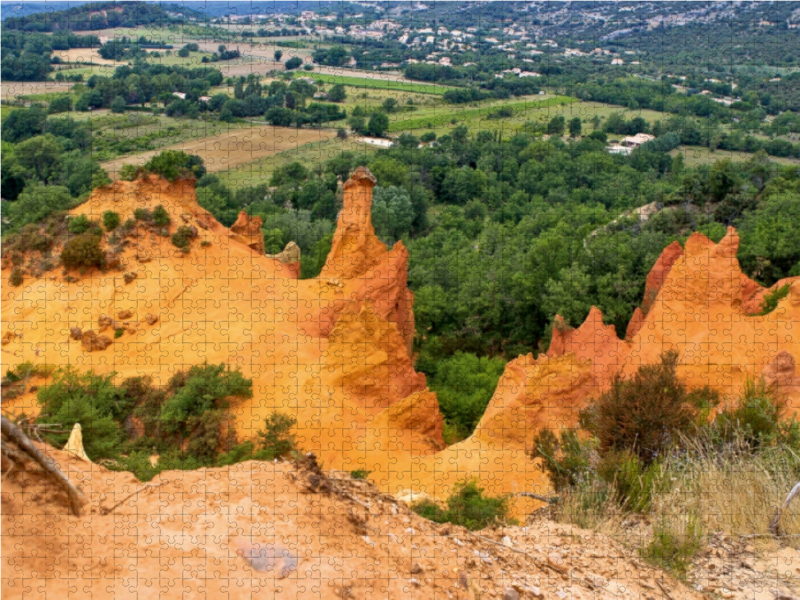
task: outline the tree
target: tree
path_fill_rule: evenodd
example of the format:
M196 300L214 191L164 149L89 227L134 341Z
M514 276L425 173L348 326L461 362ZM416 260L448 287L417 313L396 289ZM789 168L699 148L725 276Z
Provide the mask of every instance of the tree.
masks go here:
M365 118L360 116L351 116L348 122L351 129L355 132L360 135L367 135L368 131Z
M581 119L576 116L569 121L569 131L570 137L575 138L580 137L582 128Z
M126 107L126 103L123 97L117 96L112 102L110 107L112 112L117 114L125 112Z
M382 104L382 108L385 112L390 113L394 113L397 109L398 103L396 98L392 97L389 97L384 100Z
M119 214L113 211L105 211L102 216L103 224L107 231L112 231L118 227L120 223L120 218Z
M31 175L44 182L49 182L51 178L60 170L61 160L64 150L61 145L53 135L47 134L31 138L17 145L14 154L20 166L27 170Z
M206 172L202 158L196 155L191 155L178 150L166 150L155 156L145 164L145 169L150 172L158 174L171 181L187 175L196 178L202 177Z
M440 408L448 424L457 428L461 438L471 434L485 411L505 367L505 361L499 358L479 357L469 353L457 352L452 356L438 362L435 373L430 380L430 387L437 393Z
M14 109L3 121L3 134L4 140L15 143L43 133L44 132L47 115L44 109L39 104L26 109Z
M347 95L344 86L341 84L335 84L328 92L328 99L333 102L343 102L347 97Z
M372 220L378 237L388 245L392 245L401 237L408 234L415 217L414 209L408 194L404 189L392 186L387 188L378 186L373 189Z
M293 70L298 68L302 66L303 62L300 57L293 57L286 61L285 66L285 70Z
M20 194L15 202L3 203L3 230L17 231L26 224L38 222L54 212L68 209L73 204L67 187L38 184L29 184Z
M561 115L557 115L550 120L547 126L547 134L559 136L563 135L565 128L565 118Z
M283 55L283 51L281 50L276 50L274 53L274 58L276 62L280 62L281 59Z
M104 254L100 245L100 237L90 234L83 234L70 239L65 246L61 255L61 262L67 269L101 267L104 263Z
M389 128L389 118L385 113L379 112L372 115L367 126L367 130L370 135L377 137L382 137Z

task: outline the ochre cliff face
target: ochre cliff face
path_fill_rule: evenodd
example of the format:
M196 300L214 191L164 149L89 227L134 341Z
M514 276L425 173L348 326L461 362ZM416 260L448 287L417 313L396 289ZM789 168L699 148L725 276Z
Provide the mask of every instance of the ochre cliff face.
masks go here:
M27 361L117 373L119 378L145 374L164 385L175 371L201 362L228 363L253 379L254 398L232 406L236 430L241 439L253 436L274 409L297 417L297 438L303 450L316 452L327 468L364 469L381 489L398 495L411 490L445 500L455 482L472 476L493 493L546 492L548 484L538 465L527 457L534 435L542 428L576 427L578 411L606 388L615 373L632 374L640 364L656 362L663 351L675 347L681 354L680 373L691 387L711 385L733 400L747 378L763 374L794 407L800 406L800 375L795 368L800 346L795 324L800 322L800 281L788 281L791 291L771 314L753 317L766 291L743 275L736 259L738 236L732 228L718 245L695 233L682 249L677 243L666 248L648 278L645 297L621 341L595 308L579 328L571 330L557 317L549 353L536 359L527 354L509 362L483 418L470 438L445 449L442 437L442 420L435 394L427 389L424 375L415 371L409 350L414 330L412 293L406 288L408 252L399 242L389 251L375 235L371 222L372 175L361 167L344 186L344 204L326 265L317 279L297 280L298 262L265 256L253 246L257 233L252 220L240 216L240 226L228 230L197 205L192 184L152 178L102 187L72 213L97 217L112 209L126 220L136 208L163 205L172 216L171 233L184 223L199 231L190 253L185 255L166 238L140 227L120 254L121 271L90 272L69 284L57 270L17 287L3 286L3 363L6 369ZM87 351L80 340L90 332L109 334L121 322L126 332L103 350ZM35 413L35 400L30 394L3 404L4 411ZM533 505L521 498L514 513L522 516Z
M612 327L603 325L601 312L594 307L584 323L576 330L555 326L549 356L563 356L571 353L580 361L592 364L599 388L604 390L615 373L632 374L640 365L656 362L664 350L677 349L682 357L679 372L691 388L707 385L719 389L731 402L737 397L747 377L755 378L764 373L783 373L773 379L787 388L780 392L791 397L795 409L800 408L800 394L789 384L794 376L794 358L800 354L800 337L796 330L800 315L800 278L784 280L767 290L743 275L736 256L740 236L730 227L725 237L717 244L697 232L689 237L684 249L674 243L665 249L647 280L647 290L642 309L636 312L628 328L625 341L618 339ZM776 309L763 317L756 314L766 294L788 284L790 288L788 296L780 301Z

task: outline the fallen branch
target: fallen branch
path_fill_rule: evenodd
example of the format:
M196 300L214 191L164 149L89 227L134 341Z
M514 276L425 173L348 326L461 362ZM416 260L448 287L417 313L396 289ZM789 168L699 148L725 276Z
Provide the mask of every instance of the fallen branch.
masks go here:
M156 484L146 484L139 489L134 492L130 494L121 501L109 508L100 508L100 512L103 516L111 513L117 508L133 497L137 495L143 491L150 488L154 489L162 486L167 482L163 482Z
M533 498L550 504L557 503L560 499L560 497L552 497L548 498L548 497L537 494L530 492L517 492L516 495L520 496Z
M668 600L673 600L671 596L663 585L658 579L654 579L655 582L661 590L663 594L667 597Z
M69 498L70 508L73 515L79 516L83 506L87 504L88 500L55 465L53 460L49 458L40 450L32 442L15 424L4 416L0 418L2 435L12 442L35 462L53 479L65 490Z
M800 482L798 482L789 493L782 506L778 508L769 526L769 530L773 535L778 536L780 535L780 526L779 524L783 511L787 509L790 503L799 492L800 494Z

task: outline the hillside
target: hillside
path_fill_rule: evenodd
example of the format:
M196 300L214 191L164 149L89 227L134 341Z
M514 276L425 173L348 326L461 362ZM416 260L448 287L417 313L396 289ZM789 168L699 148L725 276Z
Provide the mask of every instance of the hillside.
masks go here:
M404 504L341 472L320 473L314 461L306 458L298 463L245 462L230 468L164 473L134 498L125 498L141 487L130 474L113 472L52 449L48 452L70 478L80 482L90 502L81 517L70 517L63 499L49 488L37 470L11 475L3 484L3 521L4 598L22 598L46 587L48 596L107 598L141 598L143 594L180 594L186 597L227 597L234 588L237 596L348 598L551 598L600 599L647 597L664 586L675 600L698 600L703 596L648 565L605 536L544 520L532 526L489 530L476 535L460 527L435 524L416 515ZM29 550L49 546L46 556Z
M464 476L475 476L493 493L544 492L549 485L538 465L525 457L535 434L543 427L574 427L579 409L608 386L615 372L632 373L638 365L655 362L662 351L673 348L681 352L680 374L691 388L710 385L732 401L747 378L763 374L778 384L793 406L800 406L800 386L794 358L800 355L800 342L790 331L800 315L800 283L791 280L789 293L769 315L751 316L766 291L741 273L736 257L738 237L732 227L719 245L696 233L682 250L677 244L668 247L653 269L643 305L628 328L628 337L621 341L595 308L578 330L556 325L549 355L527 355L510 362L478 427L468 439L445 449L436 395L426 388L425 376L415 371L410 352L414 328L413 295L406 286L408 252L400 241L390 250L376 238L371 222L373 175L362 166L344 185L344 200L330 254L318 279L297 280L296 254L287 251L280 259L260 255L260 224L243 215L230 231L196 204L192 182L181 180L173 184L154 176L97 189L73 214L96 216L111 208L125 218L139 208L163 205L171 216L170 234L182 226L194 228L198 237L187 254L140 224L111 254L113 269L40 277L17 288L3 286L3 363L10 369L22 363L65 365L128 377L146 373L163 386L177 369L205 362L233 365L253 380L254 397L231 406L239 438L250 438L274 409L296 416L299 447L316 453L327 468L370 471L370 478L384 493L424 492L443 500ZM6 411L36 413L37 404L30 393L3 403ZM522 517L539 503L528 499L518 500L513 513ZM122 334L112 341L108 335L116 330Z

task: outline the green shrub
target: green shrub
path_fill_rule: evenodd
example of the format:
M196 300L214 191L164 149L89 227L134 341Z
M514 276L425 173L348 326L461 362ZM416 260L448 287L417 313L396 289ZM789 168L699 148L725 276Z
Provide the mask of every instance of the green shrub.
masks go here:
M107 231L112 231L116 229L120 224L121 220L119 214L113 211L105 211L102 216L103 225Z
M154 224L159 227L165 227L169 225L171 221L169 214L166 209L162 205L158 205L153 209L152 214L152 219Z
M690 513L685 516L685 523L680 517L676 518L661 517L654 528L652 541L642 551L642 556L657 566L673 573L680 578L684 578L694 557L702 547L703 539L703 531L701 522L697 515Z
M119 328L115 330L114 334L114 338L117 339L121 337L124 333L124 329L123 328Z
M149 209L145 208L138 208L134 210L134 216L135 220L140 221L148 222L152 221L153 217Z
M23 252L34 251L45 253L53 246L53 238L49 235L43 233L39 225L35 224L29 224L22 227L18 234L12 234L7 240L7 247ZM20 264L24 261L24 257L20 256Z
M61 255L61 260L66 269L101 267L104 263L104 255L100 245L100 238L96 236L88 234L84 234L73 238L66 243Z
M294 436L291 431L297 422L295 417L274 411L265 419L265 428L258 432L259 441L261 448L267 452L271 459L285 455L295 449L296 443Z
M800 449L800 424L794 419L784 420L787 407L786 402L774 394L761 377L758 381L747 379L741 396L737 408L724 411L719 414L713 426L713 431L721 442L742 441L753 450L777 444L785 445L791 448Z
M573 487L586 480L592 478L591 468L592 458L595 453L592 441L582 442L575 430L566 429L561 431L560 439L549 429L543 429L535 436L531 455L533 459L540 458L555 491L559 492Z
M789 293L791 285L787 284L777 289L773 292L765 294L764 298L761 305L761 310L755 315L760 316L767 315L775 310L780 300L787 297Z
M16 268L12 269L9 279L9 284L14 287L17 287L23 284L24 280L23 273L17 266Z
M79 374L70 367L57 371L51 384L40 388L37 396L42 409L37 423L59 423L64 433L52 433L47 435L57 448L64 445L74 424L81 423L85 450L90 459L111 458L117 454L123 438L116 420L126 417L131 408L131 402L125 398L123 390L116 387L113 382L114 374L104 375L96 375L91 372Z
M69 220L69 224L68 228L70 233L77 235L85 233L92 227L92 223L90 219L85 215L79 215Z
M638 456L629 450L610 452L598 463L597 472L600 479L609 485L610 496L622 507L628 510L636 512L644 512L649 510L658 493L661 489L662 466L658 461L645 465Z
M678 354L675 350L662 353L659 364L641 366L633 377L626 380L622 374L615 377L609 391L601 395L595 403L581 413L581 425L597 437L601 455L614 451L631 450L647 465L663 454L678 441L683 434L688 434L696 429L698 413L719 402L718 394L708 388L701 394L689 394L677 374Z
M371 471L361 469L359 470L355 470L350 472L350 474L353 479L364 480L368 477Z
M188 249L192 238L194 237L194 233L190 227L184 225L178 228L178 230L172 235L171 240L172 244L183 249Z
M201 178L206 172L202 158L196 155L191 155L178 150L166 150L154 157L143 166L145 170L152 173L158 174L170 181L174 181L181 177Z
M454 485L452 495L448 498L446 510L431 501L425 500L413 505L412 509L421 516L438 523L443 523L447 522L466 527L471 530L479 530L493 524L516 524L516 520L507 518L510 507L511 496L501 496L493 497L484 495L484 489L478 486L477 480L465 480Z
M224 364L194 366L187 372L180 372L173 376L168 385L172 394L163 402L158 419L158 427L161 434L174 440L188 440L189 448L199 457L208 459L216 455L217 449L227 440L223 440L221 431L230 397L248 398L252 396L252 380L244 378L240 372L229 370Z
M138 175L139 171L136 166L129 164L124 164L120 170L119 174L120 180L130 181L134 181Z

